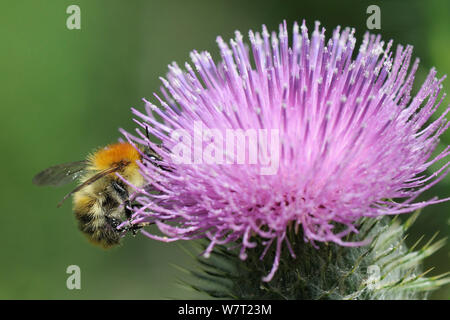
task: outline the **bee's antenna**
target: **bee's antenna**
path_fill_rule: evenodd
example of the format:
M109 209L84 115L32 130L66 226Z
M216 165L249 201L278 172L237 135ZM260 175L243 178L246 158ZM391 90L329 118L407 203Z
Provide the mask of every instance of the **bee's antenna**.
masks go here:
M150 151L154 153L156 153L154 149L151 147L150 142L151 142L149 134L148 125L145 125L145 128L146 136L148 140L147 144Z
M149 126L145 125L146 136L150 142L149 132L148 129L148 127Z
M145 128L146 136L148 140L148 142L147 142L149 150L155 153L156 153L154 149L151 147L150 143L151 141L148 128L148 125L145 125Z
M148 139L148 147L150 152L154 154L151 155L149 154L150 159L152 157L156 160L162 160L162 157L151 147L150 143L150 139L149 134L148 125L145 125L146 136ZM166 171L172 172L170 171L173 171L164 166L158 165L155 161L154 165ZM169 150L162 144L159 145L160 148L164 148L167 152Z

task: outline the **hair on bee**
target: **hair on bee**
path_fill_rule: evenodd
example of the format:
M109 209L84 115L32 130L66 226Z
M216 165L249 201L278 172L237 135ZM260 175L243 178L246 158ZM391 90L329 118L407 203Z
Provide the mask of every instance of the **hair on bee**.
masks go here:
M80 183L57 204L59 208L68 197L73 196L73 210L80 229L92 243L108 248L119 244L123 233L128 231L134 234L141 228L149 225L149 223L131 224L132 213L130 195L135 190L118 177L117 173L132 185L138 187L143 187L145 182L137 163L142 161L142 149L153 165L164 170L171 170L167 167L160 164L163 159L154 149L149 146L148 153L145 153L147 147L139 147L140 151L129 142L121 142L106 146L89 155L86 160L67 163L54 166L44 170L36 175L33 179L33 183L39 186L61 186L78 179ZM130 221L124 227L118 228L124 221ZM148 128L146 132L148 137Z

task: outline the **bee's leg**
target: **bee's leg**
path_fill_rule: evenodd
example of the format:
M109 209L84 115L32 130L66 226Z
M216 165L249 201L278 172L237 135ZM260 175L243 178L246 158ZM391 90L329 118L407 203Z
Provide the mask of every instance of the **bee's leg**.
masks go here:
M122 221L118 219L108 216L106 216L106 220L108 221L109 225L115 229L122 223Z
M146 226L150 225L150 223L138 223L140 224L135 224L130 226L131 232L134 234L132 235L136 235L138 231L139 230Z
M149 225L150 223L144 222L146 223L132 224L131 225L131 221L132 211L127 207L131 207L131 201L129 200L129 196L128 192L126 188L122 183L117 181L113 181L112 183L112 187L113 189L121 200L123 201L125 216L129 223L128 225L123 227L118 230L123 231L131 231L135 236L137 233L137 231L144 227Z
M132 212L129 208L130 206L131 208L131 204L129 200L125 200L124 203L124 207L125 215L127 219L127 220L131 220Z
M139 230L146 226L150 225L150 223L146 222L148 223L131 224L127 226L125 226L118 230L123 231L130 231L134 234L132 235L136 235L138 231Z
M124 207L125 217L126 215L127 220L131 220L132 212L128 207L132 205L131 204L129 198L129 194L127 190L123 185L121 182L113 181L111 184L113 189L117 194L122 201L123 201Z

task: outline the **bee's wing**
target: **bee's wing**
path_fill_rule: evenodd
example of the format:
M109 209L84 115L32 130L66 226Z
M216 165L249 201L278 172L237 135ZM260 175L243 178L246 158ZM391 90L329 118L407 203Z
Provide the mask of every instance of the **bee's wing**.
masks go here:
M32 181L35 185L42 186L47 186L45 185L54 186L61 186L70 182L76 179L82 174L88 163L87 161L78 161L56 165L46 169L35 175Z
M57 207L60 207L65 200L70 196L85 187L89 185L107 175L111 173L113 173L119 170L123 167L123 164L119 164L115 166L104 170L98 173L82 183L65 196L58 204Z

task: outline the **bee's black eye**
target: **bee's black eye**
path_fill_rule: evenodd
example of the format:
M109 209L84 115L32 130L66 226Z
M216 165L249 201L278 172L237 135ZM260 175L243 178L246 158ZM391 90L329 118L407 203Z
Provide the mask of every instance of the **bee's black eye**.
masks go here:
M161 161L163 161L163 159L156 151L149 147L145 147L143 154L144 152L144 154L149 160L153 165L166 171L171 171L168 167L161 165L160 164Z

